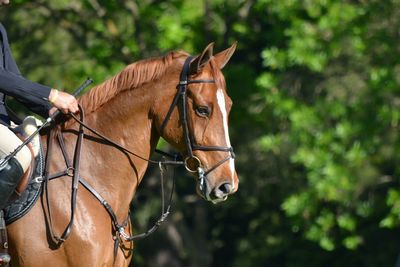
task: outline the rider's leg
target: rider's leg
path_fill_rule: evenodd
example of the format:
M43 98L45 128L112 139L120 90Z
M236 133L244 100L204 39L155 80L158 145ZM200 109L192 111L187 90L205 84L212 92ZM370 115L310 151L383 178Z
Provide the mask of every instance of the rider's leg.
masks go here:
M7 203L8 200L14 191L23 174L28 168L30 164L31 160L31 153L28 147L25 146L17 153L15 157L9 160L4 168L0 170L0 209L3 209ZM0 159L7 155L11 153L17 147L22 143L20 139L6 126L0 124Z
M15 150L22 142L15 134L14 132L10 130L7 126L0 124L0 156L8 155L9 154ZM31 160L31 153L28 147L24 146L16 155L15 157L18 161L25 172L27 170L30 164Z
M3 212L2 210L7 204L8 199L10 198L24 173L29 167L31 159L31 151L25 146L14 157L10 159L0 172L0 266L6 266L10 260L10 256L7 252L7 232L3 216ZM0 158L4 157L15 150L22 142L14 133L5 126L0 124Z

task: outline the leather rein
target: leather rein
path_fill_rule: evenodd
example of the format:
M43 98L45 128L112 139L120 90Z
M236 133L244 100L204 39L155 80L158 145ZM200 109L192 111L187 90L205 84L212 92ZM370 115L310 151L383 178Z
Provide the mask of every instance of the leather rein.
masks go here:
M65 147L63 133L52 130L49 137L44 177L45 200L47 211L45 214L49 227L50 235L55 245L59 246L68 238L71 233L75 217L77 190L80 184L88 190L103 206L111 217L113 229L114 249L114 259L118 248L122 239L130 242L144 238L155 232L160 225L164 222L169 215L172 201L172 195L174 187L174 179L172 179L172 187L167 207L165 203L164 180L164 167L170 165L175 166L184 165L187 170L198 175L200 189L208 200L210 200L206 193L206 175L214 170L230 159L235 157L232 147L216 146L200 146L195 143L192 136L189 131L189 124L187 116L187 88L189 84L210 83L215 83L215 80L189 80L189 75L190 63L194 57L190 56L185 60L177 87L178 91L173 100L161 127L160 135L162 135L166 125L170 118L175 107L179 108L187 151L187 155L184 160L178 160L178 156L163 152L156 149L156 152L174 159L158 161L148 159L139 155L119 144L93 129L84 122L84 111L80 106L80 119L73 114L70 114L79 125L78 135L75 148L75 154L72 163ZM120 224L115 213L110 205L79 173L80 167L81 149L84 138L84 129L88 130L105 142L126 153L148 162L159 166L161 179L161 192L162 206L160 218L156 222L153 227L143 233L131 236L126 233L124 229L128 226L130 219L129 211L125 220ZM52 220L51 209L48 192L48 181L65 176L72 177L72 186L70 214L69 222L61 235L59 236L55 234ZM218 162L213 166L206 170L203 166L199 158L192 153L196 150L207 151L221 151L230 153L227 157ZM56 138L63 155L66 166L66 170L52 174L48 173L48 168L52 152L53 142ZM189 165L189 162L194 160L197 166L194 168Z

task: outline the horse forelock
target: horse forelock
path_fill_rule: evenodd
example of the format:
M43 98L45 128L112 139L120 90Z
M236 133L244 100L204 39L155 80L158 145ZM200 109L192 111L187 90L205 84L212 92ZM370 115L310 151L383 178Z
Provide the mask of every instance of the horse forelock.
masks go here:
M188 55L184 52L180 51L169 52L169 53L162 57L142 60L131 64L126 67L119 73L93 88L86 94L82 96L79 100L80 105L82 106L86 114L88 114L96 110L109 101L119 93L123 91L135 89L149 82L159 79L173 63L174 59Z

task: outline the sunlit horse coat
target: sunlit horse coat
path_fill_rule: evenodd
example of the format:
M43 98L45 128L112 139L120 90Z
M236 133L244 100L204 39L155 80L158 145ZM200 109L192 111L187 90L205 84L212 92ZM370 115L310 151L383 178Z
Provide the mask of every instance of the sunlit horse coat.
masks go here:
M7 33L3 25L0 22L0 42L1 46L0 53L0 123L9 125L10 121L9 116L4 103L6 94L12 96L32 111L44 117L47 117L50 106L48 99L51 88L40 84L29 81L22 76L12 55L8 41Z

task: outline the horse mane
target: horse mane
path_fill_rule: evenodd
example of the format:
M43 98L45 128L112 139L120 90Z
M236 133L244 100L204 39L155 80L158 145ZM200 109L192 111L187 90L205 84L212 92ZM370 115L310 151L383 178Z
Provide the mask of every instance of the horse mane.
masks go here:
M158 79L165 73L168 67L172 64L173 60L179 57L189 55L181 51L173 51L161 57L142 60L131 64L124 68L123 70L107 80L91 89L88 93L84 94L79 100L80 105L82 106L86 114L93 112L109 101L120 92L137 88L144 84Z

